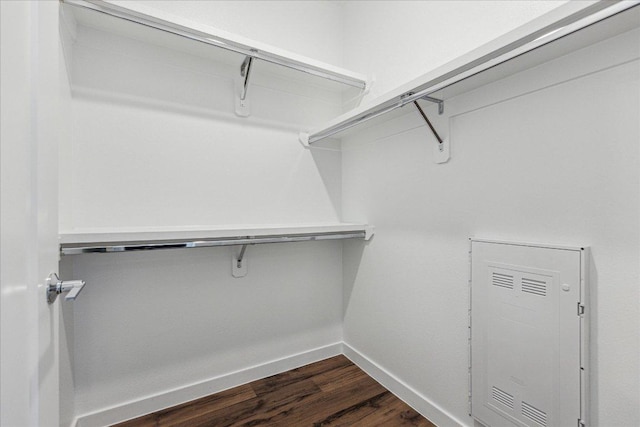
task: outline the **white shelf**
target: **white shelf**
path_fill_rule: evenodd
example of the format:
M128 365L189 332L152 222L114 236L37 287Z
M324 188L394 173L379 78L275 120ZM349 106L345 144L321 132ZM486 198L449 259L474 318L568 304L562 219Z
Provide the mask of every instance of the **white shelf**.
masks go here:
M237 66L239 75L239 66L247 55L259 60L260 70L287 78L330 88L347 87L365 88L367 84L367 76L292 52L186 19L139 3L132 3L124 1L76 0L62 0L64 14L72 28L81 25L138 40L205 57L224 64Z
M637 2L623 1L618 3L600 2L595 3L579 2L570 2L464 55L366 103L318 127L300 134L301 142L307 145L335 135L348 135L348 129L363 129L365 122L373 123L375 117L383 116L389 118L403 113L398 107L403 106L412 94L420 97L428 95L445 101L461 94L543 63L599 41L638 27L640 7L635 7L629 14L621 12L638 5Z
M70 231L64 231L59 234L59 243L63 246L75 245L80 246L88 246L101 243L122 244L137 242L155 242L224 239L234 239L252 237L281 236L285 237L290 236L339 233L364 233L367 241L373 234L373 227L365 224L337 223L319 223L321 224L278 225L216 226L152 227L110 228L82 229Z

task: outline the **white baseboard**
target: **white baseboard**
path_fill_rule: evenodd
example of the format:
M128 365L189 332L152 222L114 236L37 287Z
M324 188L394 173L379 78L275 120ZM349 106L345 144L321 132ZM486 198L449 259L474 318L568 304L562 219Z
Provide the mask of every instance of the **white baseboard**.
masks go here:
M398 397L435 424L441 427L469 427L465 423L459 420L352 347L345 343L340 342L286 357L210 379L157 394L91 413L77 416L71 427L91 427L111 425L203 397L260 379L338 355L343 354L369 375Z
M343 343L343 354L364 371L391 392L421 414L439 427L466 427L469 425L455 417L437 405L386 370L346 343Z
M73 427L90 427L111 425L180 404L260 379L338 355L342 353L342 342L332 344L296 354L255 366L157 394L91 413L78 416L74 419Z

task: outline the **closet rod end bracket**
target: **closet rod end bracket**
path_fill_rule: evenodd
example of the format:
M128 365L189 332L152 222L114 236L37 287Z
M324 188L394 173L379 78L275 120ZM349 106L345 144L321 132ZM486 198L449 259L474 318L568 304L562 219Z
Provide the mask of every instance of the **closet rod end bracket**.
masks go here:
M365 235L364 239L365 241L369 241L373 236L375 233L375 227L372 225L367 225L365 228Z
M302 145L306 148L308 148L310 147L309 138L309 133L305 132L300 132L299 135L299 140Z

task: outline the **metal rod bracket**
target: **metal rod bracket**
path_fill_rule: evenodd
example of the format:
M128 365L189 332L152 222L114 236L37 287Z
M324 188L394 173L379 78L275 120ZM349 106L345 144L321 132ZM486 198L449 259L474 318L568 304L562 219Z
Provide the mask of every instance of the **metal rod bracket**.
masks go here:
M242 266L243 259L248 245L246 244L244 245L243 245L239 254L236 260L238 269L239 268L243 267Z
M244 259L245 254L248 244L243 244L239 253L235 254L235 251L232 261L232 277L238 278L245 277L247 273L247 263Z
M421 99L434 103L438 103L438 114L441 115L444 113L444 101L440 99L434 98L430 96L425 96L419 99Z
M428 126L438 142L437 146L434 150L434 161L437 163L444 163L448 161L450 157L450 147L448 139L444 140L442 139L428 118L426 114L422 109L416 99L413 103L416 107Z
M251 73L251 69L254 58L250 56L246 56L240 68L240 76L237 80L236 86L238 87L238 98L236 98L236 109L235 109L237 116L246 117L250 115L250 104L248 98L247 98Z
M241 100L245 100L248 92L248 86L251 73L251 69L253 58L248 55L243 62L241 66L240 75L244 78L242 90L240 97Z
M413 101L414 104L433 134L436 138L440 146L442 145L443 141L442 139L437 132L425 113L422 109L417 101Z

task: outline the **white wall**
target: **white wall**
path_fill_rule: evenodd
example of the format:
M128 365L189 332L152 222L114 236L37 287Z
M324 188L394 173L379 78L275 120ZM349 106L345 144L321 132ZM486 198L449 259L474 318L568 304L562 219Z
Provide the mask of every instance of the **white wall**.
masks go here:
M382 94L470 51L556 7L560 6L566 1L453 1L346 1L345 6L344 67L374 74L375 82L367 98L372 98Z
M249 92L252 115L243 119L234 114L234 80L243 59L240 55L230 63L216 64L205 51L179 52L168 47L112 35L86 27L69 25L68 31L76 33L70 63L72 135L61 151L62 170L60 196L61 230L153 226L323 223L339 221L341 208L341 153L334 150L308 151L298 141L298 130L311 123L337 115L341 109L341 94L326 87L254 71ZM86 280L87 286L73 304L71 337L75 411L83 424L108 423L180 402L165 398L184 386L205 394L219 390L221 376L337 343L342 340L342 245L338 242L314 242L256 246L247 248L248 276L237 280L231 277L232 253L240 248L222 248L146 253L64 257L61 268L67 276ZM341 47L334 38L318 40L327 22L341 19L340 9L329 3L289 3L288 15L313 17L294 39L282 26L292 17L281 15L282 7L260 7L247 17L254 33L244 33L284 47L297 47L308 56L341 58ZM192 18L206 17L213 3L196 2L174 11ZM216 11L225 10L239 22L236 2L215 3ZM169 2L158 2L158 6L173 7ZM179 398L198 397L187 393Z
M365 221L376 225L376 235L366 249L345 247L345 342L425 397L424 412L440 417L444 411L450 418L448 423L473 424L467 415L467 378L468 238L472 236L501 239L592 246L593 323L593 425L626 427L639 424L640 333L638 328L640 211L639 165L640 114L638 46L638 31L569 58L562 59L447 102L446 117L440 117L429 107L436 127L452 138L452 159L442 166L432 163L433 138L418 115L411 112L343 140L343 219Z
M223 30L338 66L342 66L344 37L343 14L343 2L325 1L313 1L295 2L278 0L262 1L258 0L248 1L243 0L235 1L174 1L152 0L150 1L125 1L121 4L137 3L161 11L169 13Z
M72 56L73 122L73 138L65 148L63 158L68 168L62 178L61 199L61 230L113 227L320 222L337 221L340 210L340 152L327 150L310 153L298 141L298 131L313 121L327 119L340 113L340 93L261 73L260 63L253 71L249 91L252 112L250 117L240 118L234 114L235 87L234 78L244 57L238 54L234 64L219 64L204 56L186 53L79 26Z
M342 251L339 243L312 242L255 246L247 249L248 275L241 279L230 278L232 249L225 248L149 253L76 256L65 260L67 271L87 279L87 287L75 304L75 341L74 368L77 414L84 414L132 402L178 388L191 385L341 341L342 289L341 271ZM208 391L216 392L215 381Z

